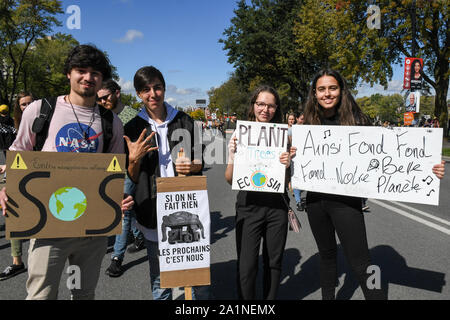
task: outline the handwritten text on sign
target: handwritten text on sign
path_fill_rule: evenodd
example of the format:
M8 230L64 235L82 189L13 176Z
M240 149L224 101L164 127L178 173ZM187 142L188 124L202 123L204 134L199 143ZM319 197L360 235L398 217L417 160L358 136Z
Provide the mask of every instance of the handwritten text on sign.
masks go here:
M349 127L345 126L293 126L293 146L297 148L297 155L293 160L294 164L292 182L294 188L303 190L362 197L438 205L440 182L432 172L432 167L441 162L442 138L442 129L414 128Z
M239 190L269 192L283 193L285 181L285 166L279 162L279 158L282 153L287 151L288 136L288 126L281 124L262 123L242 121L237 121L237 128L234 134L237 138L237 149L234 162L232 190Z

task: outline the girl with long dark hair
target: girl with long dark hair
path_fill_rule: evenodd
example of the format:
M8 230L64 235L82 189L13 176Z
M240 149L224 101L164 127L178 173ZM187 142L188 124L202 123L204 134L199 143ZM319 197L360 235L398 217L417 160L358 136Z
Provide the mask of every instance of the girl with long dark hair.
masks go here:
M361 206L361 198L355 197L314 192L308 192L306 199L307 213L312 232L319 250L320 260L320 281L323 300L335 299L335 289L337 282L337 246L335 232L339 238L347 259L356 275L366 299L386 299L386 293L380 289L368 289L367 284L368 277L372 274L367 273L368 268L371 264L368 246L365 224ZM369 121L357 104L350 92L344 79L337 71L329 69L323 69L314 78L309 93L305 110L305 125L333 125L362 126L369 125ZM433 171L439 179L444 176L444 164L442 163L433 167Z

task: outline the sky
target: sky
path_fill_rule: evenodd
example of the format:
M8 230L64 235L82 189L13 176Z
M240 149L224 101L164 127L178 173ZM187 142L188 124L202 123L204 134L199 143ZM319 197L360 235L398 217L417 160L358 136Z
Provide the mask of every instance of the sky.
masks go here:
M237 0L94 0L62 0L62 7L65 13L58 16L63 26L54 29L54 31L73 35L82 44L90 43L107 52L112 64L117 67L122 92L135 94L132 81L135 73L142 66L153 65L161 71L166 81L166 101L175 106L187 107L195 104L196 99L208 99L207 91L226 82L234 67L227 62L228 58L219 39L223 37L224 30L230 26ZM386 92L381 86L371 87L367 85L358 88L358 97L376 93L389 94L399 93L402 88L402 67L397 65L394 69L394 76ZM67 9L74 5L80 9L80 26L72 30L68 26L75 23L74 16L75 12Z

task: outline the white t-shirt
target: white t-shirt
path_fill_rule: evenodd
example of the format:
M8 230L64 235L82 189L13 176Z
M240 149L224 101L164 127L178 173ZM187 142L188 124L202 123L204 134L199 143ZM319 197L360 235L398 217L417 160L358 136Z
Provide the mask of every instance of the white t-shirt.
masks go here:
M159 124L148 116L148 114L144 107L141 111L138 116L139 116L150 123L152 131L157 132L157 138L156 140L158 148L158 152L160 169L160 177L174 177L175 175L172 157L171 156L171 152L169 144L168 133L168 125L174 118L178 112L178 111L168 104L164 103L167 113L166 119L163 123ZM136 226L144 235L146 239L154 242L158 242L158 234L156 229L150 229L145 227L141 225L136 221Z

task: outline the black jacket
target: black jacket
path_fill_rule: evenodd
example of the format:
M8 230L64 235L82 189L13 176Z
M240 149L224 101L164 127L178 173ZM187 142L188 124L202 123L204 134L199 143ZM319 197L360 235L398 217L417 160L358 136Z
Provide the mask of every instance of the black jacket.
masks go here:
M142 226L153 229L157 227L156 201L157 197L156 184L156 178L160 176L158 150L149 153L141 159L140 163L139 180L136 186L134 197L135 204L134 209L136 213L136 219ZM169 145L171 152L177 145L177 149L182 145L188 158L194 159L194 155L198 154L201 158L203 165L203 146L200 141L194 141L194 138L201 138L201 130L195 137L194 132L194 120L183 112L179 111L174 118L168 125L168 133ZM137 140L144 129L147 128L147 136L153 132L149 123L140 117L136 116L124 126L124 132L133 142ZM151 141L151 146L156 146L156 135ZM183 135L183 131L176 129L186 129L186 133L190 135ZM127 159L127 168L128 166L128 150L126 147ZM203 175L201 171L194 175ZM177 174L174 165L174 171L177 176ZM176 159L173 159L173 165Z

